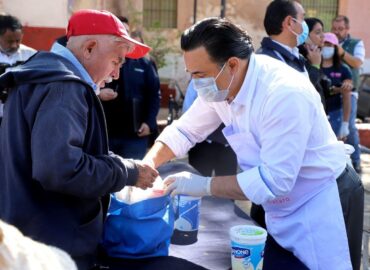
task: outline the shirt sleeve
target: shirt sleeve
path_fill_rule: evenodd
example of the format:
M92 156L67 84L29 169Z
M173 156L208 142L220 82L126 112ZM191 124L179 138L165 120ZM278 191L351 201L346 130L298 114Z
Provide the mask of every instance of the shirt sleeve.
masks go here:
M167 145L177 157L181 157L187 153L189 149L197 143L205 140L209 134L213 132L221 123L221 120L212 106L206 102L198 98L197 98L189 109L179 119L174 121L170 126L166 127L157 139L157 141L161 141Z
M364 43L361 39L356 45L354 49L354 54L353 56L359 59L363 62L364 62L365 58L365 48Z
M294 187L299 172L302 165L312 126L315 119L315 112L312 108L319 106L321 103L313 104L307 96L317 94L313 92L307 93L296 91L284 91L287 89L280 89L283 91L276 91L269 96L263 106L261 117L259 119L258 127L257 143L260 147L260 164L237 175L237 179L240 186L246 197L255 203L262 204L274 198L288 194ZM320 99L317 96L313 99Z

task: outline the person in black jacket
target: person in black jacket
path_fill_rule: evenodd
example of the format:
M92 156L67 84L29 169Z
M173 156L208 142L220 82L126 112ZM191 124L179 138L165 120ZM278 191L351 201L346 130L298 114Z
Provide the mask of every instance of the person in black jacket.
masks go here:
M147 151L149 140L151 134L156 134L157 128L156 118L159 110L160 100L160 84L158 75L153 65L147 57L143 57L139 59L125 59L125 64L120 68L120 79L111 83L101 90L99 96L102 101L107 122L110 149L114 152L126 158L142 159ZM124 17L120 18L129 33L128 19Z
M303 56L299 54L297 46L303 44L308 35L308 29L304 19L304 10L301 4L293 0L283 0L279 1L272 1L267 7L264 19L264 26L268 37L263 38L260 48L255 52L259 54L264 54L283 62L297 71L308 75L305 65L305 60ZM266 227L263 207L252 203L251 211L250 213L252 218L263 227Z
M41 242L58 247L68 252L76 262L79 269L90 269L95 263L95 257L103 229L103 224L109 203L110 193L118 191L127 185L144 188L151 187L159 172L140 161L126 160L108 151L108 141L103 110L99 100L94 91L106 81L119 76L119 69L125 57L140 57L148 51L148 47L131 39L118 19L109 12L92 10L82 10L75 13L70 19L67 31L68 42L66 47L56 44L51 52L39 52L22 65L7 72L0 77L0 85L10 89L0 133L0 219L17 227L23 234Z
M304 9L299 3L293 0L284 0L280 1L275 1L271 2L266 11L264 21L264 25L268 36L262 39L261 46L256 53L267 55L284 62L291 67L302 73L306 74L320 95L323 106L325 107L325 101L323 91L320 82L321 78L320 74L321 52L319 46L308 46L305 43L311 34L313 26L304 19ZM301 26L301 30L296 30L298 21ZM305 55L300 54L302 46L305 50Z
M304 10L301 4L293 0L283 0L281 1L272 1L267 8L264 20L264 26L268 37L262 39L261 46L257 51L257 53L264 54L286 63L293 68L300 72L306 73L304 65L304 60L302 56L300 56L297 46L304 43L308 35L308 27L304 20Z

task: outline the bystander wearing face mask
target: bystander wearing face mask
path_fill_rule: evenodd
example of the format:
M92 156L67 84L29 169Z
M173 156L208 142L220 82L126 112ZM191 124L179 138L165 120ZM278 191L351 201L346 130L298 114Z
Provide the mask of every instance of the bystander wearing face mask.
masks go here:
M224 69L226 65L226 63L225 63L220 71L214 79L214 77L198 78L194 78L193 81L194 88L197 92L199 97L206 101L207 102L220 102L225 101L229 93L229 89L233 81L234 77L234 74L232 77L227 89L223 90L219 90L218 85L217 87L216 81L217 79Z
M335 52L335 48L333 47L324 46L322 49L321 53L323 58L325 59L329 59L333 57Z
M302 45L306 40L309 34L309 29L306 22L304 20L301 22L300 23L297 19L293 18L294 21L300 24L301 24L302 28L302 32L299 34L294 31L295 30L290 29L291 32L295 35L296 35L297 39L297 46Z

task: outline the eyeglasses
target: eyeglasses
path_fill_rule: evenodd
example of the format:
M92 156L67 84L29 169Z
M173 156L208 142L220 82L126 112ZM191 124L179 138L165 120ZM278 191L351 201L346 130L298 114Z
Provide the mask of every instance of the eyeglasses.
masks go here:
M344 27L332 27L332 29L330 30L335 31L339 31L340 32L346 30L346 28Z

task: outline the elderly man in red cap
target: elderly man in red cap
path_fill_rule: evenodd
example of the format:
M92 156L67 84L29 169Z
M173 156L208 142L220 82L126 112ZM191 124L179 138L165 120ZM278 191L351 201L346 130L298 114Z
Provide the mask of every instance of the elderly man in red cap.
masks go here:
M125 57L139 58L149 51L149 47L130 38L120 20L109 12L90 10L82 10L75 13L70 19L67 31L68 42L66 47L56 45L51 52L39 52L23 65L2 75L0 79L0 84L10 89L0 133L0 218L17 227L27 236L50 245L56 246L68 252L73 257L80 269L88 269L93 265L97 248L103 229L103 222L109 202L109 194L120 190L127 185L144 188L151 187L159 172L140 161L126 160L108 151L108 143L104 116L101 104L95 93L106 82L119 77L119 70Z

